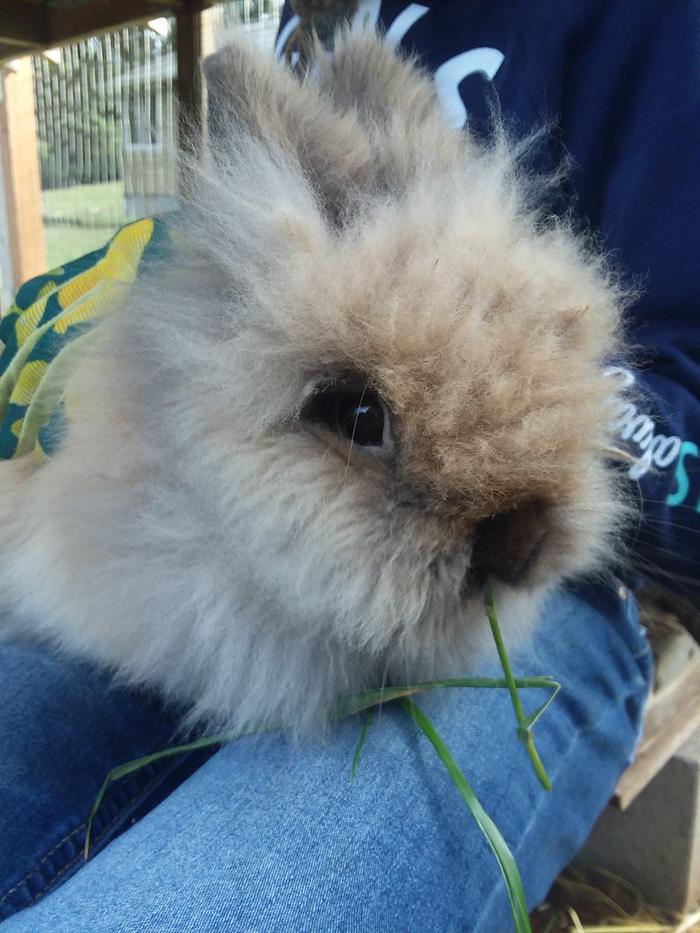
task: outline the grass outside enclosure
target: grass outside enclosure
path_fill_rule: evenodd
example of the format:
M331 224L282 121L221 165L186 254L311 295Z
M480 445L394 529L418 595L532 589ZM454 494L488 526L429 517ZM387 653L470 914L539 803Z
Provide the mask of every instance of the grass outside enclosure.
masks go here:
M88 214L96 226L112 226L114 217L122 217L124 213L124 187L120 181L76 185L42 191L42 206L45 220L63 219L76 220L76 204L81 203L81 214Z
M76 185L42 191L42 202L47 268L53 268L102 246L126 221L123 183L119 181Z

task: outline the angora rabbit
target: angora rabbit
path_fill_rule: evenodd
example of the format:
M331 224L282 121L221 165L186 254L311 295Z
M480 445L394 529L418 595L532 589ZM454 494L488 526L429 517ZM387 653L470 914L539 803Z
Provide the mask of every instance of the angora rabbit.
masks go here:
M605 263L573 234L567 222L540 215L504 141L487 147L445 126L429 77L367 33L339 37L333 56L322 55L303 81L269 59L233 44L206 61L210 114L210 154L191 170L192 196L175 233L175 260L134 286L124 307L93 328L69 382L70 421L62 447L47 464L36 468L27 458L0 464L0 594L17 628L108 666L124 681L152 687L193 709L189 720L234 730L275 724L300 733L323 726L342 697L372 686L466 672L485 648L483 585L490 576L506 632L533 622L541 596L567 577L604 568L621 512L615 471L607 462L614 381L604 376L605 361L618 350L621 294Z

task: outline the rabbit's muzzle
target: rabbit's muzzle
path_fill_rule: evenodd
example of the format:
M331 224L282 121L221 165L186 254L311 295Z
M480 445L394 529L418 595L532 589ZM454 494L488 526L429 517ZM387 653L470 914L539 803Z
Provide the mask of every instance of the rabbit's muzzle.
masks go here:
M548 534L548 504L536 498L516 508L482 520L476 526L472 541L472 555L469 579L475 583L484 581L491 576L510 584L516 584L525 580L538 561Z

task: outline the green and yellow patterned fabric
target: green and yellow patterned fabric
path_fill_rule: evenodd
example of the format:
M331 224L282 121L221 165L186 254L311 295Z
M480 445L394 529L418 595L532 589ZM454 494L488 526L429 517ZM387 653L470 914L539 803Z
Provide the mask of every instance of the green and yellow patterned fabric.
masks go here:
M149 259L167 257L170 240L167 227L162 220L148 218L127 224L104 247L27 282L19 289L14 302L0 324L0 339L3 345L0 361L0 460L32 455L43 461L49 456L60 438L65 385L75 359L76 348L91 324L107 315L123 301L138 273Z

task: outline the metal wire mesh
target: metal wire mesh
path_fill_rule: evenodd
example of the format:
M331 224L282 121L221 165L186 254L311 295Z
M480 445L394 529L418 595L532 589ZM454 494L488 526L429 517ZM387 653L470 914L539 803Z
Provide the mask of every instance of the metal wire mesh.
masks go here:
M177 106L175 96L177 72L174 19L159 18L143 24L130 26L33 57L33 74L42 188L42 207L47 263L49 269L104 244L119 226L131 219L172 209L177 206ZM282 4L280 0L227 0L203 14L203 47L211 52L231 30L245 30L256 44L272 49Z

